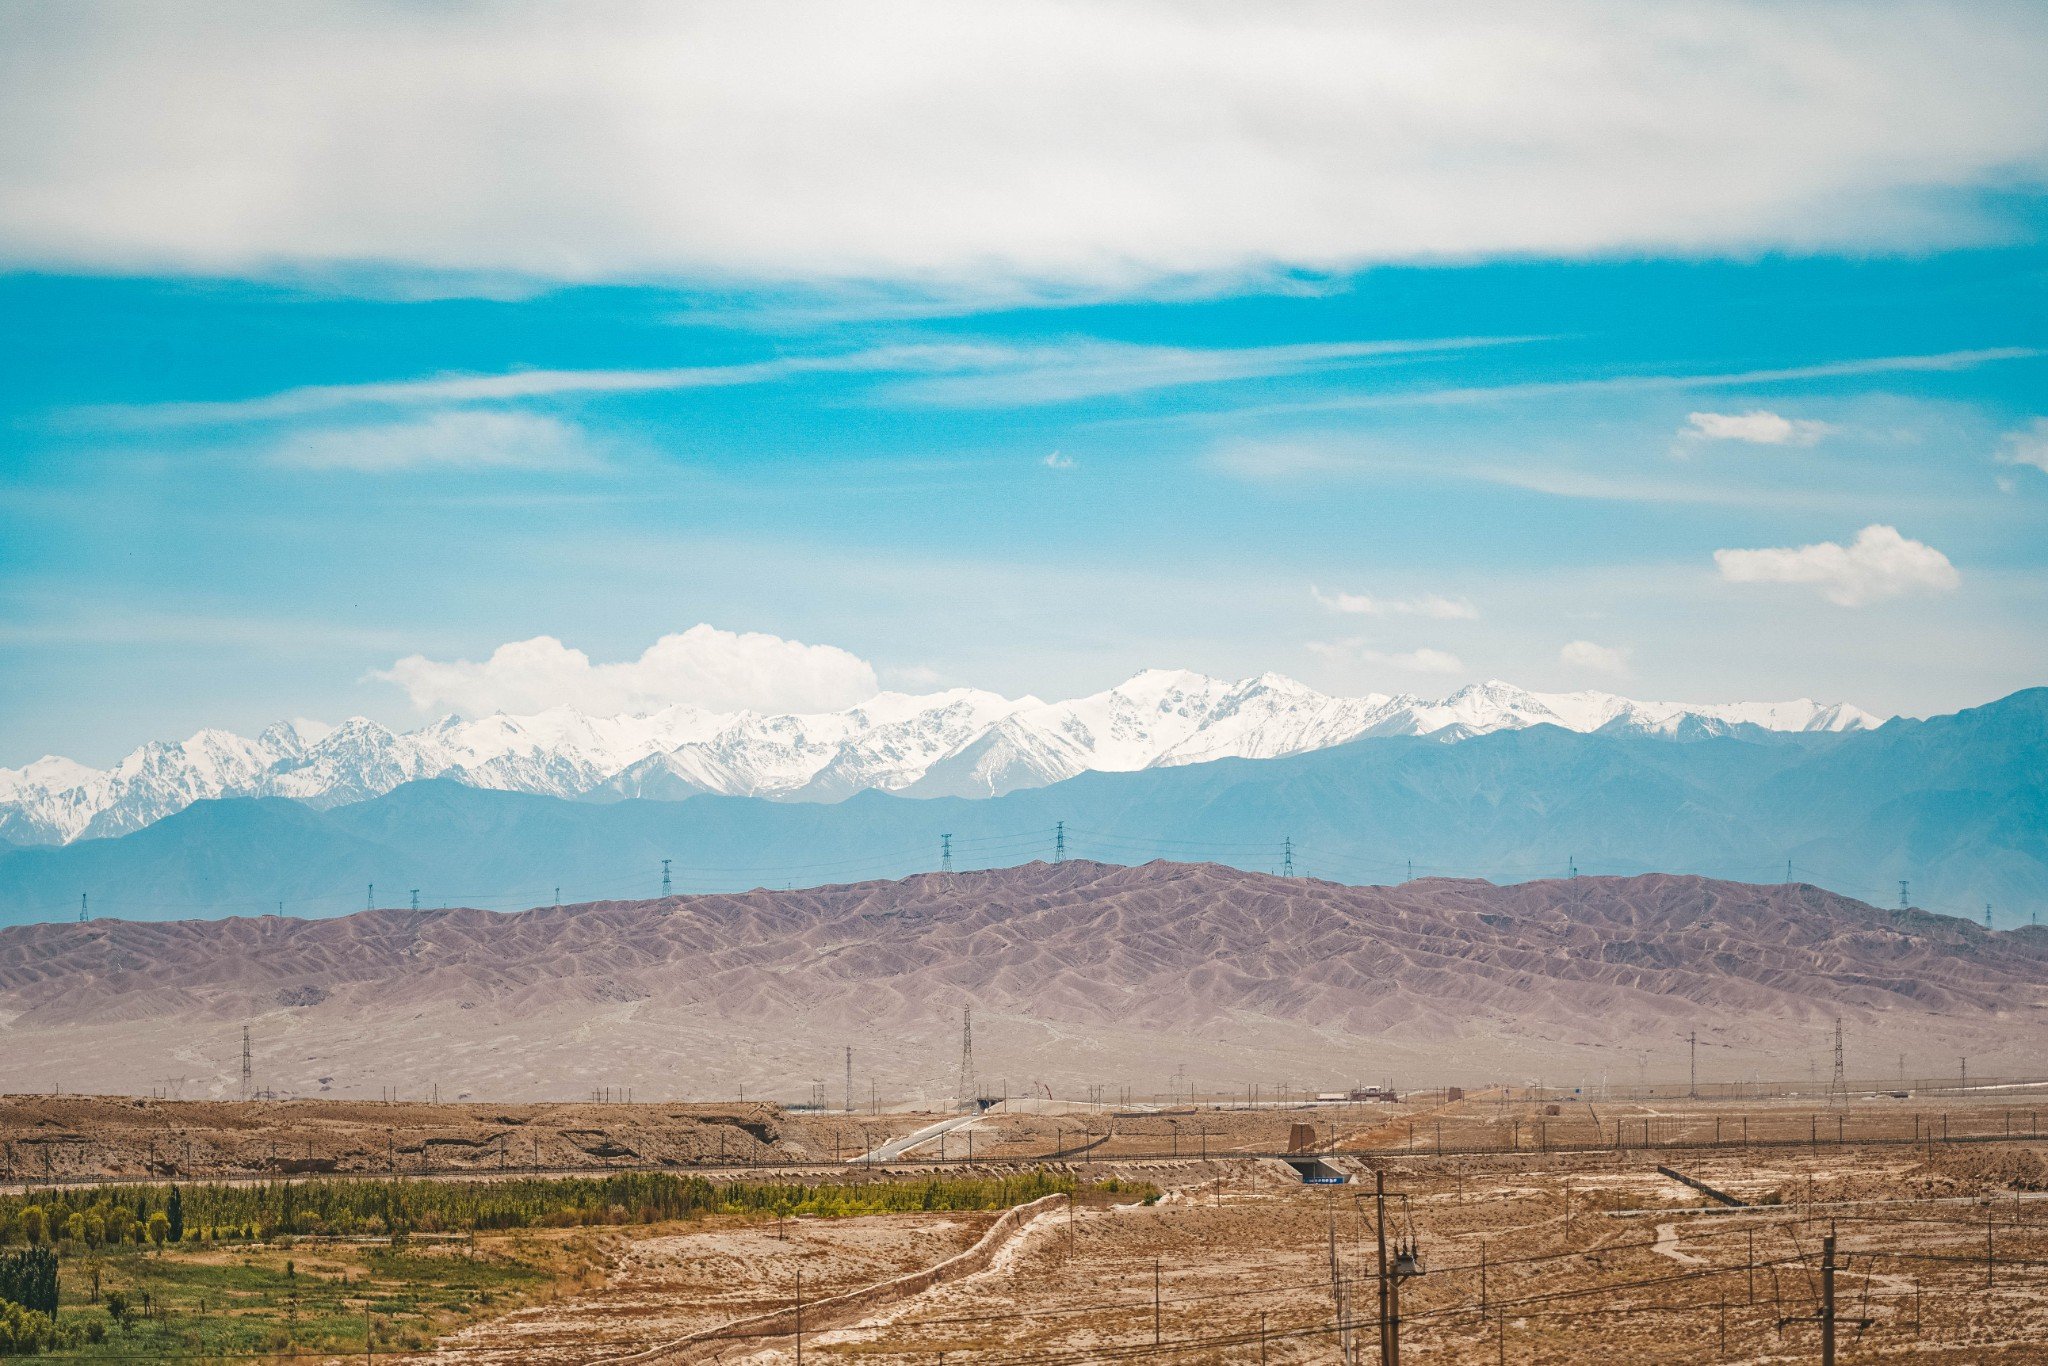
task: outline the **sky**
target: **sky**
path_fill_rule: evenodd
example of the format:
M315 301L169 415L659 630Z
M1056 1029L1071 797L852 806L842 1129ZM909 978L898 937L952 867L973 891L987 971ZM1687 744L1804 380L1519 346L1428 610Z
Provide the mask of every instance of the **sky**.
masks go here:
M2021 4L1082 5L1021 0L998 9L941 5L0 5L0 766L55 753L102 765L148 739L357 714L408 727L453 710L845 707L880 688L1079 696L1151 667L1289 675L1328 691L1444 694L1475 680L1683 701L1822 699L1908 715L1954 710L2048 681L2048 10Z

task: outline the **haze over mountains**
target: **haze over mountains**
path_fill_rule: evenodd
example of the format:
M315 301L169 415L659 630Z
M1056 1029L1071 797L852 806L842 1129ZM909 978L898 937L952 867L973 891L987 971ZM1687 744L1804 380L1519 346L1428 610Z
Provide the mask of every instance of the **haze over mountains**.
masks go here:
M847 711L813 715L720 714L680 705L647 715L591 717L563 707L526 717L447 718L416 731L397 733L360 717L333 728L306 721L277 723L252 739L208 729L182 742L151 742L104 771L53 756L0 774L0 839L17 844L59 843L137 831L200 800L271 795L329 808L380 795L408 782L439 777L480 788L602 801L715 794L818 802L879 790L917 797L992 797L1093 772L1129 772L1234 758L1268 758L1324 749L1363 738L1426 735L1449 741L1533 726L1690 739L1749 731L1831 733L1874 727L1879 719L1852 706L1807 701L1705 705L1640 702L1605 693L1538 694L1498 682L1472 686L1437 701L1407 695L1327 696L1273 673L1233 684L1183 671L1152 670L1090 697L1050 703L961 688L921 697L887 692Z
M1625 728L1583 733L1543 724L1444 743L1437 735L1373 737L1306 753L1095 773L979 800L863 792L836 804L700 795L680 801L633 799L603 803L477 788L443 780L409 783L372 800L323 809L277 797L205 800L131 835L0 852L0 923L75 917L84 893L95 914L158 920L272 912L324 917L362 908L374 883L379 904L465 905L504 909L658 894L665 859L680 890L717 891L901 876L936 869L948 834L956 867L1007 866L1053 855L1055 824L1064 821L1068 854L1113 862L1197 860L1277 872L1290 839L1297 870L1348 883L1399 883L1413 873L1517 881L1566 873L1687 872L1753 882L1803 881L1890 906L1907 879L1913 904L1979 920L1988 902L2003 929L2048 911L2048 688L1945 717L1892 721L1876 729L1789 735L1745 727L1685 742Z
M0 1054L0 1090L80 1089L136 1093L178 1078L187 1096L234 1093L242 1022L254 1024L257 1084L286 1093L368 1097L384 1088L498 1099L575 1097L598 1085L633 1086L642 1097L807 1096L812 1077L838 1077L845 1044L885 1100L954 1095L961 1005L974 1005L975 1055L986 1083L1022 1093L1041 1081L1068 1095L1091 1083L1160 1092L1179 1065L1193 1087L1233 1093L1252 1080L1321 1089L1352 1081L1542 1080L1586 1087L1684 1075L1684 1033L1699 1030L1701 1079L1805 1078L1838 1015L1849 1033L1851 1076L1893 1079L1900 1053L1912 1072L1948 1077L1960 1052L1977 1077L2037 1068L2048 1051L2048 930L1992 935L1967 922L1882 910L1805 885L1765 887L1666 875L1540 881L1509 888L1446 879L1369 889L1179 863L1127 868L1073 861L797 891L572 905L520 913L379 910L321 922L272 917L210 922L53 924L0 930L0 1007L14 1045Z

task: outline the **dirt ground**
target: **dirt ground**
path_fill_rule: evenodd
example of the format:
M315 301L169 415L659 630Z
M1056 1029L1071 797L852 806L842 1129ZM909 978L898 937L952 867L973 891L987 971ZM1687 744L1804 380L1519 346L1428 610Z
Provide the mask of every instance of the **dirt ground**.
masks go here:
M1406 1115L1324 1131L1346 1144L1325 1159L1347 1182L1310 1187L1282 1160L1216 1154L1167 1161L1071 1156L1059 1165L1082 1176L1144 1179L1166 1190L1161 1200L1045 1214L1011 1237L990 1269L840 1322L815 1323L802 1348L811 1360L1084 1363L1135 1357L1204 1362L1324 1362L1375 1359L1378 1325L1373 1177L1385 1179L1389 1238L1413 1245L1421 1272L1400 1282L1401 1342L1417 1359L1464 1363L1593 1361L1726 1362L1818 1360L1823 1237L1836 1235L1835 1301L1841 1361L2048 1362L2048 1140L1640 1149L1435 1155L1409 1143ZM724 1264L732 1233L679 1234L620 1261L621 1292L631 1304L664 1304L662 1327L681 1330L787 1303L797 1265L819 1287L886 1278L923 1252L938 1260L968 1239L960 1215L849 1221L875 1230L807 1229L789 1246L767 1228L745 1235L750 1254ZM560 1343L579 1323L630 1321L639 1309L606 1318L610 1288L471 1329L450 1351L486 1354L522 1340ZM1792 1108L1675 1102L1650 1117L1681 1139L1709 1139L1713 1126L1791 1129ZM1513 1124L1515 1107L1488 1096L1415 1109L1418 1134L1440 1116L1460 1133ZM784 1363L796 1359L788 1331L695 1349L673 1359ZM2002 1131L2006 1105L1984 1098L1951 1100L1950 1130ZM616 1332L533 1360L596 1361L656 1338ZM1728 1206L1659 1171L1663 1165L1747 1205ZM936 1230L922 1250L914 1230Z
M758 1103L702 1104L551 1103L511 1105L308 1100L223 1102L104 1097L18 1095L0 1097L0 1184L107 1177L173 1179L275 1175L280 1173L437 1174L585 1171L635 1167L740 1166L768 1162L835 1162L938 1118L931 1115L825 1115Z
M842 1220L798 1219L749 1224L737 1222L621 1242L602 1287L552 1303L530 1307L445 1338L431 1360L480 1366L520 1363L582 1363L632 1352L725 1322L783 1308L800 1293L816 1300L891 1278L949 1257L971 1245L996 1217L993 1213L948 1212L943 1214L881 1215Z
M690 1104L487 1104L308 1100L225 1102L103 1097L17 1095L0 1097L0 1185L98 1178L194 1179L322 1173L479 1175L645 1168L737 1168L764 1163L840 1164L893 1139L962 1115L955 1112L849 1113L790 1109L766 1103ZM1066 1153L1091 1161L1115 1155L1282 1150L1294 1123L1315 1123L1322 1138L1358 1126L1361 1114L1408 1114L1405 1107L1361 1106L1148 1109L1073 1103L1012 1102L913 1147L904 1156L919 1160L1037 1158Z
M1155 1203L1117 1195L993 1229L994 1263L928 1289L810 1318L802 1351L813 1360L1084 1363L1126 1358L1278 1364L1372 1359L1379 1330L1374 1178L1384 1180L1389 1241L1412 1248L1419 1273L1400 1281L1401 1341L1419 1359L1457 1363L1808 1361L1819 1358L1823 1238L1836 1235L1835 1309L1841 1361L2048 1362L2048 1137L2034 1137L2048 1094L2016 1090L1900 1099L1866 1095L1833 1107L1807 1100L1651 1099L1585 1104L1522 1094L1410 1095L1403 1103L1219 1109L1054 1105L969 1118L912 1150L894 1171L946 1169L966 1175L1045 1166L1093 1182L1128 1178L1165 1192ZM946 1261L993 1228L995 1215L930 1212L781 1222L731 1219L605 1233L602 1276L444 1339L436 1355L449 1361L597 1363L793 1304L799 1272L808 1300L871 1286ZM405 1132L601 1133L652 1150L651 1135L689 1134L699 1153L706 1133L772 1124L769 1147L851 1150L853 1117L780 1112L768 1107L442 1107ZM364 1148L389 1106L260 1106L210 1115L211 1134L247 1133L239 1152L342 1139ZM6 1135L93 1131L95 1161L129 1162L167 1103L143 1102L125 1131L102 1110L52 1113L20 1098L0 1105ZM781 1326L686 1349L672 1360L794 1362L795 1337ZM1342 1184L1305 1185L1299 1168L1276 1157L1299 1125L1310 1125L1319 1159ZM904 1135L961 1116L902 1114L859 1136Z

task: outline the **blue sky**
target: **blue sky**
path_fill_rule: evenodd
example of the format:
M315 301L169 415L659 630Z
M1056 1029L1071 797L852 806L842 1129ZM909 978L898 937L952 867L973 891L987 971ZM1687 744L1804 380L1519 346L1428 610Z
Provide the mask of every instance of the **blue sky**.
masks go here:
M0 303L0 765L57 752L102 764L145 739L360 712L397 725L503 694L417 696L378 674L403 657L469 661L541 635L609 663L700 622L851 651L884 687L1080 694L1150 666L1290 674L1329 690L1445 692L1480 678L1689 701L1812 696L1888 711L1947 711L2048 679L2048 322L2042 22L2023 8L1878 9L1853 32L1820 7L1685 6L1689 29L1588 4L1557 7L1558 52L1526 58L1507 19L1475 39L1312 8L1249 35L1177 6L1142 7L1042 66L931 6L876 11L958 59L958 85L900 59L880 79L835 86L829 12L801 5L722 25L624 9L567 70L534 53L560 12L317 10L252 25L225 9L106 8L95 26L10 16L14 73L0 72ZM464 122L503 91L451 90L441 44L504 44L533 123L620 88L625 107L550 124ZM1447 44L1500 98L1474 102L1470 76L1419 82L1317 67L1321 47L1428 54ZM845 675L736 656L739 694L767 705L839 701ZM1561 88L1551 64L1604 71L1624 57L1649 67L1614 88ZM1404 118L1438 140L1376 157L1355 150ZM143 126L99 105L129 87L156 103ZM1048 71L1093 119L1046 117ZM380 82L379 125L347 93ZM1237 119L1188 117L1187 90ZM925 111L956 101L958 141ZM1119 83L1118 51L1152 74Z

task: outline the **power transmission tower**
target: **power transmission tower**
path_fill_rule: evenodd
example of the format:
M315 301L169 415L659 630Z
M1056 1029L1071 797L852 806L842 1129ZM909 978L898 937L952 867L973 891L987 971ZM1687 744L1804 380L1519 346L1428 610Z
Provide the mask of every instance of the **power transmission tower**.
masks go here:
M942 848L941 853L941 866L940 871L945 874L950 874L953 870L952 857L950 847L951 834L941 835Z
M80 910L78 920L82 923L89 921L90 917L88 906L88 894L81 893Z
M1992 907L1990 903L1986 903L1984 911L1984 923L1987 931L1993 929L1992 918Z
M1828 1094L1829 1106L1847 1106L1848 1100L1845 1073L1843 1030L1841 1019L1837 1017L1834 1024L1832 1073Z
M419 911L419 888L410 889L410 909L414 912Z
M1575 879L1578 875L1575 859L1575 854L1568 856L1568 877Z
M366 905L366 910L375 910L374 883L367 884Z
M559 910L561 903L560 888L558 884L554 889L554 895L553 906Z
M853 1053L852 1047L848 1045L845 1049L845 1113L852 1113L854 1108L852 1087Z
M1788 885L1794 881L1793 874L1793 865L1792 861L1789 857L1786 862L1786 872L1785 881Z
M1904 911L1909 909L1908 880L1901 879L1899 883L1900 894L1899 909Z
M1064 821L1057 821L1055 829L1055 838L1054 863L1063 863L1065 855Z
M1294 875L1294 871L1291 836L1284 839L1283 844L1283 851L1282 876L1290 878Z
M1689 1084L1688 1099L1698 1100L1697 1079L1697 1038L1696 1029L1688 1032L1689 1058Z
M972 1055L971 1006L963 1006L963 1018L959 1084L959 1094L964 1108L973 1108L975 1094L974 1073Z
M241 1099L246 1100L250 1098L252 1087L252 1051L250 1026L245 1023L242 1034L241 1075Z
M670 870L671 859L665 858L661 860L663 868L661 894L665 899L672 895L672 886Z

